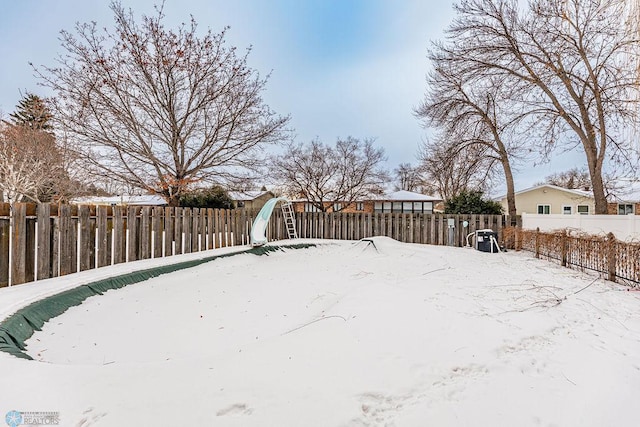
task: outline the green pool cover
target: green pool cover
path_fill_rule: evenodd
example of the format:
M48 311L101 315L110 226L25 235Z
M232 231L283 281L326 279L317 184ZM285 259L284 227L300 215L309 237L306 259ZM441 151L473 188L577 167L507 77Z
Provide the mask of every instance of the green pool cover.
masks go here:
M240 254L268 255L269 253L285 249L301 249L317 246L313 244L290 244L292 245L263 246L232 253L212 256L184 262L141 270L91 282L42 299L20 309L0 322L0 350L21 358L32 360L30 356L25 353L25 341L31 337L35 331L40 331L45 322L64 313L68 308L79 305L90 296L100 295L109 290L116 289L165 274L197 266L220 258L224 258Z

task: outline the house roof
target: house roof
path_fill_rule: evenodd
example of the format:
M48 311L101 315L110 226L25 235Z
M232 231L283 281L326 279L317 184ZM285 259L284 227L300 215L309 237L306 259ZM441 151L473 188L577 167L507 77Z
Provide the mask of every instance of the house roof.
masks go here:
M92 196L75 198L71 200L71 203L78 204L118 205L128 205L151 206L162 206L167 205L166 200L160 196L156 195L124 195L120 196L110 196L102 197Z
M442 201L442 199L428 195L404 190L401 190L390 193L388 193L378 198L372 199L378 201Z
M542 184L515 192L514 194L516 195L536 190L542 188L549 188L569 193L575 195L587 198L594 198L592 191L583 190L577 189L569 189L550 184ZM497 197L493 200L500 201L508 196L504 193L503 195Z
M621 202L631 202L636 203L640 202L640 180L636 179L624 179L616 182L614 187L615 191L608 197L608 201L620 203ZM591 191L576 189L569 189L549 184L543 184L515 192L516 195L543 188L550 188L587 198L593 198L593 192ZM494 200L500 201L506 197L506 193L497 197Z
M439 202L443 199L435 197L414 192L403 190L389 193L376 197L364 198L357 200L360 201L407 201L426 201ZM305 202L309 199L302 198L291 200L294 202ZM333 203L333 201L325 201L325 203Z
M246 191L229 191L228 194L231 199L235 201L251 201L256 199L266 194L271 194L273 197L273 193L270 191L265 191L257 190L255 191L251 190Z

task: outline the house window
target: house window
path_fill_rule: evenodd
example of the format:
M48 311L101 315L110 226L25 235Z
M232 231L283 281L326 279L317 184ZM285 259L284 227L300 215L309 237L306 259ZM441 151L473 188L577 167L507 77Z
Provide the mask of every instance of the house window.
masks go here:
M550 205L538 205L537 208L537 213L540 214L550 214Z
M343 209L341 208L343 207L342 203L334 203L333 206L333 212L338 212Z
M398 213L402 212L402 207L403 203L401 202L393 202L391 212Z
M573 213L572 210L572 206L568 205L564 205L563 208L563 214L567 215L571 215Z
M356 208L354 208L358 211L364 211L364 203L362 202L356 202Z
M407 213L411 213L413 210L413 203L411 202L403 202L403 205L402 212Z
M634 205L632 204L618 204L618 215L621 215L634 214Z
M392 203L390 202L375 202L374 205L374 212L379 213L387 213L392 212Z
M588 215L589 213L589 206L587 205L578 205L577 208L577 213L583 215Z
M318 212L320 211L316 206L311 203L307 202L304 206L304 212Z
M424 202L423 205L423 213L432 214L433 214L433 202Z

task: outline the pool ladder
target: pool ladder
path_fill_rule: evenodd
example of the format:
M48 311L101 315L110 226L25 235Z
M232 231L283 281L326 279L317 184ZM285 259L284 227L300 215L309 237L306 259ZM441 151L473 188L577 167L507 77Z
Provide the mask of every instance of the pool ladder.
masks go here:
M281 204L281 207L289 239L297 239L298 237L295 224L295 214L291 202L287 201Z

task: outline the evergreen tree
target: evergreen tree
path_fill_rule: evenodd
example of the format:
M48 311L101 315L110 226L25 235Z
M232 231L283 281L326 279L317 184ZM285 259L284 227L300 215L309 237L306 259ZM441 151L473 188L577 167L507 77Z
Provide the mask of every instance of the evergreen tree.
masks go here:
M39 130L48 131L52 130L52 126L50 122L52 115L42 99L37 95L27 92L19 102L16 107L15 112L10 114L13 125L27 126L35 130Z
M217 185L212 186L212 187L204 189L200 189L189 192L182 195L179 200L181 207L204 208L221 208L225 209L234 208L234 202L223 188Z
M499 215L503 213L503 209L500 203L493 200L483 199L483 193L479 191L463 191L458 195L451 198L445 204L445 214L492 214Z

